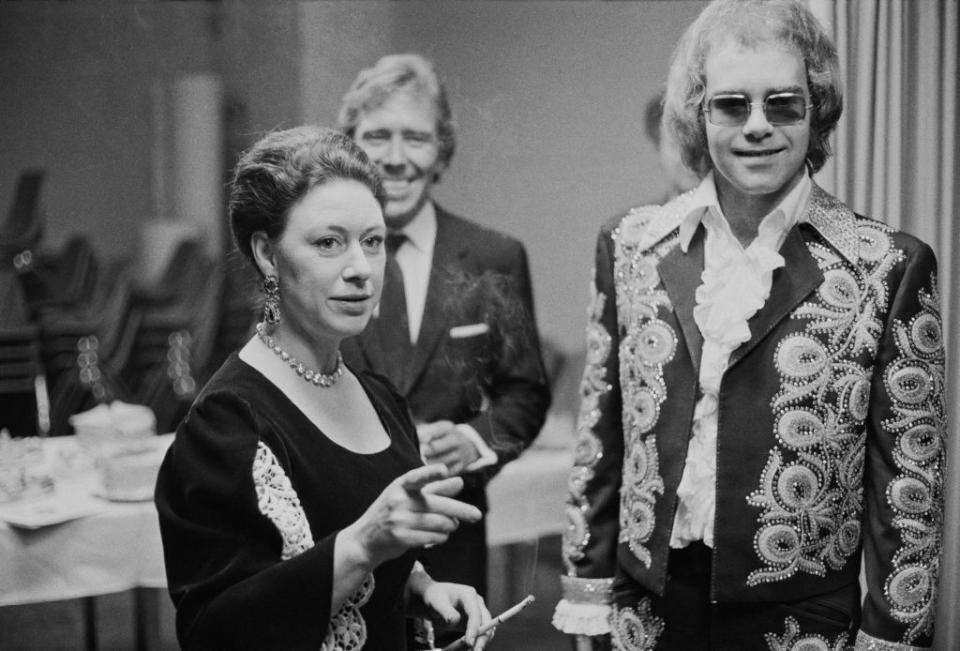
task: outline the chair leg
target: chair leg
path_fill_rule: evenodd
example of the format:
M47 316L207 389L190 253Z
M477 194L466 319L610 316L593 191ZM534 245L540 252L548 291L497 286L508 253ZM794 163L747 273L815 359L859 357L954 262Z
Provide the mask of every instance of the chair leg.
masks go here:
M98 644L95 601L95 597L84 597L82 600L83 624L84 632L84 647L86 651L97 651Z
M135 651L147 651L160 648L159 640L158 601L158 591L145 588L134 588L133 593L134 607Z

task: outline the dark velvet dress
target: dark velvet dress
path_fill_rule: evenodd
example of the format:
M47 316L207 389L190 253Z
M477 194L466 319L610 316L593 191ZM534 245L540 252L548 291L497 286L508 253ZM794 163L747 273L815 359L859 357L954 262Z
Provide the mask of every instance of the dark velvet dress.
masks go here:
M360 454L347 450L325 436L273 383L233 354L202 391L179 429L159 473L156 495L170 593L177 610L177 634L183 649L354 649L404 650L403 588L415 558L412 552L379 566L356 594L336 613L330 613L335 535L357 519L394 478L421 464L415 430L404 402L379 375L357 374L390 437L390 446L374 454Z

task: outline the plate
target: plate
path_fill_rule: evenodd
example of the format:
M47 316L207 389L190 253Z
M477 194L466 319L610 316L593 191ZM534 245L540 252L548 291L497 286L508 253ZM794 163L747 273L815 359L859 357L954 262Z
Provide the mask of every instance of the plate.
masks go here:
M96 497L113 502L137 502L152 501L154 497L154 486L150 485L142 489L126 491L114 491L108 492L104 490L98 490L94 493Z
M0 504L0 520L6 521L10 526L25 529L31 530L62 523L97 513L104 505L87 495L74 495L58 493L47 496Z

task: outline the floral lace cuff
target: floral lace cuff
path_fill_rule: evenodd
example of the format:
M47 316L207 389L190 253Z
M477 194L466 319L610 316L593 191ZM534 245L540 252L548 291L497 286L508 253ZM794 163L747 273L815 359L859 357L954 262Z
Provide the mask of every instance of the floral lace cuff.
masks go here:
M612 579L592 579L562 576L561 581L563 592L563 598L557 605L552 620L553 625L563 633L592 636L607 634L611 632L609 620L612 610L610 605L612 601Z
M340 608L337 613L332 616L329 623L326 636L321 646L321 651L335 651L339 649L361 649L367 642L367 625L359 609L370 599L375 587L374 574L369 574L357 590Z

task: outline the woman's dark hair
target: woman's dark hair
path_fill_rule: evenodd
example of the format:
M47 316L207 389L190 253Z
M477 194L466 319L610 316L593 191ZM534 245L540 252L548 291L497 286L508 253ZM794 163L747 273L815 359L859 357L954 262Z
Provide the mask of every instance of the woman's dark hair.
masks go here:
M262 230L271 240L278 239L285 229L290 208L313 188L335 179L355 180L368 187L378 202L383 205L384 195L378 171L365 154L351 139L337 131L315 126L301 126L296 128L268 133L240 157L233 176L228 207L228 214L235 244L242 255L256 268L251 248L251 235Z

